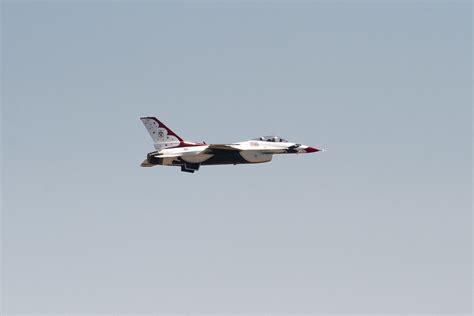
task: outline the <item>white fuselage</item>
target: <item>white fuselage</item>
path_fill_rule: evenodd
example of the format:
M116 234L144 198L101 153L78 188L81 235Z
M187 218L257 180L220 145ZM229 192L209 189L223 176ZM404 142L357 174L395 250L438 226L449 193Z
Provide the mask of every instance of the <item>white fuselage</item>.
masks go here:
M305 149L309 146L286 142L279 142L275 143L266 141L250 140L226 145L239 151L240 156L248 163L261 163L271 161L273 154L300 153L306 153ZM179 147L163 149L157 152L157 155L163 157L163 165L173 165L174 157L178 156L183 160L190 163L204 163L216 154L212 154L204 153L211 145L207 145L184 147ZM288 148L294 148L294 151L288 152ZM222 152L225 153L227 150L223 148Z

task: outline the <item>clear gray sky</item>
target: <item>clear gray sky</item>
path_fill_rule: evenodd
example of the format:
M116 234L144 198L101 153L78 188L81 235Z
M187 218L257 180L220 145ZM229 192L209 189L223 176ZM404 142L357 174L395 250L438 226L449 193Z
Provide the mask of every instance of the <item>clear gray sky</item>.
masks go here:
M3 1L1 18L2 128L3 155L2 198L2 307L4 314L27 313L294 313L471 313L471 231L472 9L470 1L336 1L129 2L125 1L28 2ZM138 117L156 115L188 140L223 143L276 134L293 141L327 149L325 153L278 157L266 165L204 167L196 174L184 174L172 167L140 168L139 164L154 147Z

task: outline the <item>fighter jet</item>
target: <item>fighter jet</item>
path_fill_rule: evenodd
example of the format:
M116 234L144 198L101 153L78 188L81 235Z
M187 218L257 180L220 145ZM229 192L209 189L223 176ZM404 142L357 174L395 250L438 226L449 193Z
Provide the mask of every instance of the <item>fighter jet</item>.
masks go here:
M175 133L155 117L142 117L141 120L152 138L156 150L147 154L147 159L140 165L143 167L150 167L158 165L173 166L180 166L182 172L194 173L199 170L201 165L231 165L261 163L270 162L274 154L290 154L313 153L323 150L317 148L295 143L289 142L282 138L277 136L265 136L245 141L227 144L211 144L186 141Z

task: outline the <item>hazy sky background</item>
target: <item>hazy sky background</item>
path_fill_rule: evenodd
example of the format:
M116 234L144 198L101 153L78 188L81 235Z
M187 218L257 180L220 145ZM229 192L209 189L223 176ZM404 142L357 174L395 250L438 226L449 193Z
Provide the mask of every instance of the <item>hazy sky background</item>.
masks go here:
M2 292L4 313L178 313L182 312L227 313L470 313L472 296L471 249L471 122L472 56L471 5L470 1L316 2L118 2L2 2L2 139L3 143ZM223 143L276 134L293 141L324 148L328 151L310 155L276 156L270 164L204 167L196 174L186 174L173 167L139 168L139 164L154 147L138 117L157 115L180 135L190 140Z

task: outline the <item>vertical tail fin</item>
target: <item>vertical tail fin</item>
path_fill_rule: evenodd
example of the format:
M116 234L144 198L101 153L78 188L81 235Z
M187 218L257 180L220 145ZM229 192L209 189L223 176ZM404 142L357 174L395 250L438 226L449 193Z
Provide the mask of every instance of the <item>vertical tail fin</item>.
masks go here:
M178 147L184 140L175 133L164 124L155 117L142 117L141 120L153 140L156 149L158 150L166 148Z

